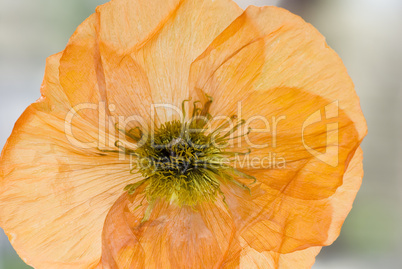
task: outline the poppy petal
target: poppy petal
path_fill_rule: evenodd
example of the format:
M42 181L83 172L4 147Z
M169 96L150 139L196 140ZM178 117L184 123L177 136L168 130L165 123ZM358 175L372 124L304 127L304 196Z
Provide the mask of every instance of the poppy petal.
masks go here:
M351 161L344 175L343 180L343 184L337 191L329 200L332 208L332 220L331 225L328 232L328 238L324 245L330 245L336 240L340 233L341 228L347 216L352 209L352 205L359 189L362 183L362 179L364 174L363 167L363 150L359 147L356 152Z
M175 108L181 108L181 104L189 95L188 81L190 64L203 52L214 39L220 33L236 18L241 14L242 10L231 0L186 0L181 2L177 9L164 23L157 33L147 40L147 42L139 49L131 53L127 58L131 56L139 67L147 76L153 103L155 104L174 105ZM162 107L157 110L160 122L165 122L178 117L177 112L170 107ZM142 101L137 98L135 98L136 94L129 95L133 105ZM128 14L132 19L136 19L132 14ZM104 54L108 54L113 57L109 52Z
M304 250L298 251L293 252L288 254L277 254L279 253L264 251L266 252L259 252L247 246L242 252L241 260L240 264L240 268L261 269L271 268L292 269L296 268L301 269L307 269L311 268L315 261L316 255L320 252L321 248L319 247L309 248Z
M18 254L29 264L37 268L90 268L99 262L101 255L101 235L104 220L110 208L123 191L126 185L136 180L135 176L130 176L128 160L120 161L116 153L107 153L100 151L95 147L84 149L77 146L66 133L66 115L69 111L70 103L59 82L58 76L60 53L48 58L42 92L43 96L26 110L18 121L3 150L0 161L0 225L5 231ZM76 115L71 123L74 135L89 143L97 142L102 133L86 119Z
M120 55L125 54L129 51L138 48L155 35L165 23L174 13L183 1L179 0L173 0L159 1L153 0L143 1L135 0L131 1L125 0L113 0L97 8L97 14L99 14L99 29L100 33L99 38L101 43L108 47Z
M340 107L355 124L360 139L366 134L367 128L359 104L359 99L355 92L353 84L339 56L326 44L325 39L316 29L301 18L283 9L271 6L267 7L259 7L251 6L224 31L214 41L194 62L191 67L190 86L191 90L198 90L201 97L206 93L214 98L215 104L220 104L211 107L211 115L222 113L227 115L226 111L237 105L236 100L242 100L254 91L267 91L280 88L296 88L332 101L338 100Z
M266 252L274 258L278 256L287 257L283 254L296 253L308 249L332 244L339 235L343 223L351 209L358 190L361 184L363 175L362 160L363 159L362 150L359 148L352 159L343 178L343 185L338 188L334 195L324 200L306 201L278 196L281 201L276 204L274 202L267 204L271 209L256 215L252 204L242 203L237 198L237 203L238 207L236 212L242 212L244 215L249 214L254 216L240 233L240 237L244 239L243 244L243 249L247 249L247 246L255 252L261 253ZM230 198L231 194L225 194L230 208L234 198ZM253 205L258 208L261 202L256 200ZM234 218L242 216L234 214ZM232 215L235 211L231 210Z
M256 230L264 230L266 226L276 225L270 234L272 239L270 247L264 243L262 248L284 252L288 252L311 245L322 244L327 238L327 231L331 224L331 209L326 199L333 195L343 183L344 172L348 166L352 157L360 143L355 126L346 116L344 112L335 107L338 117L311 126L302 132L304 121L330 103L319 96L314 96L298 89L279 88L268 91L256 91L249 94L242 102L242 118L249 119L256 115L265 119L277 118L281 115L286 115L286 121L275 131L276 139L276 146L272 145L272 134L264 132L252 132L241 140L234 151L239 151L249 146L252 150L250 154L235 159L234 166L247 174L255 177L259 183L251 186L251 195L247 190L228 184L222 189L226 196L226 200L239 230L245 229L249 224L258 222L255 226ZM331 149L340 149L335 151L328 150L326 161L337 160L337 165L333 166L317 158L306 149L306 143L314 150ZM301 230L291 227L298 227L305 230L302 236L287 245L281 244L283 235L287 228L294 234ZM250 142L260 145L268 142L270 144L261 149L250 146ZM251 127L264 128L263 121L258 121ZM247 236L251 241L259 237L257 232ZM337 128L327 130L325 125L336 123ZM281 158L285 161L283 166L275 164ZM308 216L297 212L312 212ZM323 232L318 234L317 228L321 228ZM289 238L295 238L290 233Z
M60 84L72 107L88 104L100 104L101 101L105 102L105 89L104 76L101 65L97 37L97 17L94 13L80 25L70 39L64 51L60 60L59 74ZM79 110L79 114L95 124L98 122L97 111L89 110L83 113Z
M185 206L181 208L163 201L156 202L149 219L141 223L149 204L146 200L141 202L142 198L137 196L131 197L123 195L112 208L106 220L103 235L103 249L102 262L112 268L142 268L144 264L151 268L195 268L202 264L207 268L213 268L223 262L226 256L229 245L234 244L234 226L222 202L215 204L205 204L193 209Z
M235 143L235 151L239 148L248 147L252 150L250 154L237 160L243 167L239 167L246 173L256 177L259 181L280 192L292 197L309 200L318 200L331 196L342 183L342 177L361 140L356 129L356 125L347 117L346 112L340 109L337 101L327 100L319 96L315 96L295 88L280 88L267 91L255 91L242 100L242 117L246 119L246 125L252 128L251 133ZM275 125L275 121L282 117L283 119L280 123ZM261 126L264 131L260 131Z
M251 150L250 159L256 158L260 161L271 153L279 157L281 153L286 161L286 167L252 167L249 162L247 167L239 167L245 173L256 177L264 194L247 199L247 191L228 187L224 192L239 229L245 229L243 235L250 245L259 251L272 250L281 253L287 253L313 246L325 245L329 238L328 231L332 226L332 214L346 214L340 207L335 208L328 201L340 188L346 178L344 174L367 131L366 126L352 82L348 75L344 66L336 53L327 46L321 34L299 17L279 8L273 7L250 7L224 31L191 66L191 87L200 98L206 93L214 98L210 114L230 116L238 112L238 102L241 102L241 117L247 121L253 116L271 120L273 116L277 120L282 115L286 117L279 129L267 128L270 134L252 133L241 140L242 144L236 142L234 151L250 146ZM265 128L262 121L251 124L254 129ZM261 234L270 234L270 239L264 242L259 240ZM268 141L270 145L261 149L254 147ZM253 229L247 229L248 224L253 223ZM325 155L326 159L317 158L320 154ZM335 209L342 213L334 213ZM246 201L242 206L240 201ZM277 141L273 141L274 135Z
M328 102L318 97L313 97L303 92L293 89L269 92L270 97L263 98L268 92L253 94L244 100L243 111L244 118L249 118L248 111L255 109L266 115L285 112L287 119L282 128L277 130L277 146L254 150L241 162L246 163L246 167L242 167L245 173L255 177L260 184L251 189L252 196L245 190L228 186L224 191L228 205L237 222L238 229L243 229L252 223L253 228L244 232L245 239L259 251L273 250L283 254L313 246L325 245L328 240L328 230L333 226L332 215L336 214L329 200L350 178L346 177L345 172L351 165L352 156L358 156L356 149L360 143L355 126L346 116L342 110L337 110L338 116L335 120L337 128L329 130L325 128L326 124L320 124L312 125L304 134L301 132L305 114L314 116L314 111L320 111L320 107L324 107ZM336 160L337 164L333 166L311 155L302 142L304 137L313 150L318 150L327 148L324 154L329 154L325 161ZM285 166L279 167L271 163L265 168L263 159L272 154L283 157L286 162ZM254 135L250 132L250 139L259 135L259 143L270 141L269 137L265 134ZM261 234L269 234L269 240L261 242ZM349 193L351 198L347 201L352 202L355 194ZM335 134L335 141L331 141L331 133ZM266 104L266 109L261 107L260 103ZM270 157L267 162L276 162ZM278 97L289 95L294 98ZM330 147L339 149L331 152ZM341 207L335 209L344 213ZM293 100L299 100L301 103L294 103ZM359 185L353 190L356 194ZM265 114L264 110L273 111ZM357 176L356 180L362 177Z
M319 225L310 223L306 225L300 222L295 226L290 221L285 231L299 230L301 234L308 233L311 228L303 229L309 226L318 228L315 232L325 234L318 246L310 245L305 245L302 249L284 251L288 242L297 239L297 235L293 233L289 239L287 235L276 232L277 228L284 224L277 224L275 219L270 222L266 220L260 222L255 217L254 224L250 226L250 230L241 233L240 238L241 251L240 256L240 268L311 268L319 251L323 245L330 245L339 235L341 226L352 207L352 203L361 184L363 175L362 162L362 150L359 148L356 152L347 169L344 176L343 185L339 187L334 195L324 201L328 205L324 208L319 209L317 208L306 209L302 212L314 212L320 210L323 218L330 220L330 223L324 232ZM248 213L253 214L253 208L242 205L245 203L239 203L238 211L243 211L245 215ZM310 234L310 238L303 238L311 241L316 235ZM290 219L297 217L297 215L291 215ZM255 200L255 206L258 206L259 202ZM303 217L309 217L309 214L303 214ZM268 224L263 229L262 223ZM228 204L230 200L226 195ZM233 268L229 266L225 268Z
M227 27L242 11L232 0L211 0L195 1L191 0L177 1L164 1L162 5L156 1L149 2L120 0L115 0L97 8L97 13L88 18L77 30L71 38L61 59L60 74L61 84L73 106L89 103L93 104L106 103L109 115L130 116L137 116L141 119L134 119L144 125L146 121L150 119L157 123L165 122L178 114L170 107L164 106L160 108L156 119L151 119L152 104L160 104L173 105L179 109L183 100L188 97L188 81L189 67L192 61L205 50L215 37ZM96 122L96 111L88 111L81 116L89 118ZM154 11L150 13L144 13L149 7Z

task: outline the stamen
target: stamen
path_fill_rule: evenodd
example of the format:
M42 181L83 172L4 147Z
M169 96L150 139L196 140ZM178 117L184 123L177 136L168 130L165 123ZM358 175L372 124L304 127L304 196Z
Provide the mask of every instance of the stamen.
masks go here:
M141 224L149 220L150 216L152 212L152 210L155 204L155 201L151 201L148 206L144 214L144 216L142 220L141 219Z
M245 124L245 120L242 119L237 125L224 135L216 140L222 140L227 137L229 136L238 130L238 128L244 124Z
M190 102L191 101L191 97L190 99L185 100L182 102L182 106L183 120L183 124L185 121L186 115L185 104L186 102Z
M192 118L196 117L198 115L198 111L201 111L201 109L197 107L197 103L200 103L200 101L196 101L194 102L193 103L193 111Z
M183 121L176 120L167 122L158 127L152 136L145 136L153 139L145 141L140 146L124 141L117 140L114 145L118 150L112 152L122 153L136 157L137 165L129 171L133 174L140 173L144 179L132 184L127 185L124 190L133 195L137 190L143 193L149 204L144 214L143 222L148 221L156 200L162 199L180 206L188 206L193 207L202 202L214 202L220 196L226 205L225 196L219 186L226 181L231 182L242 188L251 192L250 188L236 179L238 178L253 179L255 184L256 179L232 167L231 163L236 155L246 155L250 153L250 149L246 152L230 152L216 145L225 144L230 140L250 134L251 129L246 133L241 134L232 138L228 137L239 130L241 126L245 124L245 120L239 120L233 128L223 134L220 133L232 124L233 120L237 119L236 115L232 116L207 135L206 125L212 117L209 113L213 100L209 95L204 106L198 107L199 101L193 101L192 117L188 121L184 120L187 116L186 105L191 99L182 101ZM116 125L116 130L138 143L144 137L142 130L138 127L125 131Z
M129 130L126 134L128 136L134 140L138 142L139 141L142 139L143 134L140 128L139 127L135 127L135 128ZM137 131L138 133L138 134L133 132Z
M225 155L233 156L240 155L247 155L251 153L251 149L249 147L247 152L229 152L225 151L220 153L220 154Z
M249 135L251 132L252 128L249 127L247 133L242 134L234 137L232 138L228 138L231 140L237 139L237 138Z
M211 96L207 95L205 96L209 99L208 100L204 106L204 107L201 113L201 116L205 116L204 117L208 114L209 110L210 107L213 101L213 98Z
M237 119L237 115L233 115L230 117L230 121L226 121L222 124L217 127L214 131L210 133L210 136L212 136L217 133L218 133L223 129L229 126L232 120Z
M134 194L134 193L137 189L138 188L148 180L148 178L144 179L136 183L127 185L124 189L124 191L127 191L130 195Z

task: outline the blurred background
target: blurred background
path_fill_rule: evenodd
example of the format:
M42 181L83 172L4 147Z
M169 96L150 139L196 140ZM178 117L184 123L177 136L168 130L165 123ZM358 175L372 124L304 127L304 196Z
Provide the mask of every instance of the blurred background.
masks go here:
M341 56L356 86L356 90L361 99L362 108L368 122L369 133L363 143L365 176L362 187L357 197L352 210L343 227L340 237L333 245L325 248L318 257L313 269L368 269L381 268L392 269L402 268L402 118L402 0L236 0L243 9L250 5L275 5L284 7L301 16L316 27L327 39L328 44ZM104 0L12 0L0 0L0 150L11 132L15 122L26 107L40 96L39 90L43 76L46 57L63 50L69 38L79 24L92 13L97 5L108 2ZM0 269L17 269L30 268L23 263L15 253L2 230L0 228Z

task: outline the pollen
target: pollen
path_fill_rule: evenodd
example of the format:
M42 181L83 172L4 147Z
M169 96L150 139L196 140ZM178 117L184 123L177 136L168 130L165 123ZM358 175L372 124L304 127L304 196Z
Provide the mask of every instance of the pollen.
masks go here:
M126 186L125 190L131 195L141 188L151 205L159 199L164 199L179 206L189 206L193 207L202 202L213 202L219 198L225 200L224 195L219 186L226 181L230 181L241 187L250 191L249 187L237 180L240 178L253 179L255 183L255 178L245 174L234 168L231 164L233 157L237 154L249 154L245 153L228 151L226 147L229 139L234 139L233 134L244 124L244 120L238 120L236 116L232 116L229 120L237 122L228 129L229 122L225 122L212 131L208 130L207 123L212 118L208 111L213 100L210 98L202 107L198 107L199 101L193 102L193 112L188 121L175 120L166 122L158 127L155 131L148 134L145 142L139 143L144 135L139 128L127 131L118 130L138 142L138 147L134 149L124 148L118 140L115 146L125 153L135 156L135 165L132 171L141 174L143 179L138 182ZM190 101L185 99L182 106L184 117L185 115L185 103Z

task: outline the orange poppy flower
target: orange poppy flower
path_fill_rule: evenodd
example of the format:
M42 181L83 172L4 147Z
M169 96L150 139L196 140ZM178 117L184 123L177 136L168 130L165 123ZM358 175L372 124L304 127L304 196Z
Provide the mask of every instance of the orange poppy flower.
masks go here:
M250 7L243 12L232 0L114 0L101 6L75 32L64 51L48 58L40 99L28 107L18 121L2 152L0 163L0 225L6 232L13 246L26 263L37 268L310 268L322 246L331 244L337 237L360 186L363 172L360 144L366 133L366 126L353 85L341 61L317 30L297 16L277 7Z

